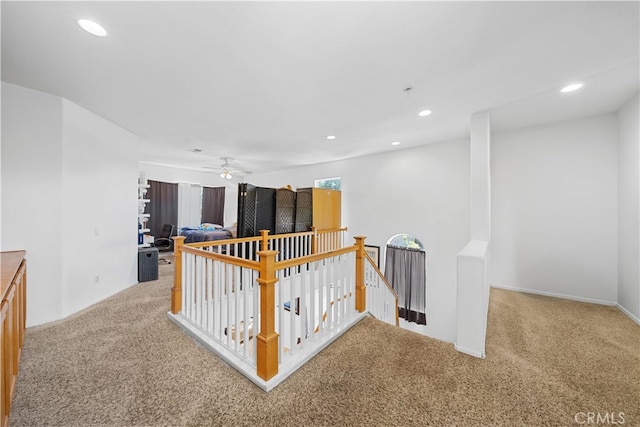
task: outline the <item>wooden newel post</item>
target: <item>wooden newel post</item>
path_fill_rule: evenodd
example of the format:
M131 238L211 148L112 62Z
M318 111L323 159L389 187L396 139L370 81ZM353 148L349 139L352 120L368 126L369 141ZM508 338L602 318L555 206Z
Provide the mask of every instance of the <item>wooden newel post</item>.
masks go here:
M279 337L275 330L275 284L278 280L275 275L275 258L278 252L269 250L258 251L260 268L259 278L257 279L260 289L260 331L257 337L257 372L258 376L266 381L275 376L278 372L278 343Z
M181 311L182 293L182 247L184 244L185 236L173 236L174 244L174 284L171 290L171 311L173 314L177 314Z
M353 238L356 240L355 246L357 246L356 255L356 269L355 276L356 280L355 284L356 288L356 294L355 298L356 310L363 313L366 309L366 291L364 269L365 255L364 242L367 236L357 236Z
M317 235L317 230L315 226L312 226L311 229L312 233L311 238L311 254L315 254L318 252L317 249L317 240L318 242Z
M268 238L269 230L260 230L260 234L262 239L261 241L260 248L261 251L265 251L269 250L268 245Z

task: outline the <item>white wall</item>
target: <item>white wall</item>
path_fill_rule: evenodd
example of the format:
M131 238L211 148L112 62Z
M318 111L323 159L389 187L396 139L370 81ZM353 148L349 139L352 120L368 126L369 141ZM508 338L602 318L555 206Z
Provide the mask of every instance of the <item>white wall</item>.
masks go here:
M491 282L496 285L572 298L614 304L617 296L617 126L615 114L492 134L492 183L493 215Z
M640 323L640 189L639 108L639 98L637 94L621 110L618 114L619 143L618 164L618 196L619 202L618 227L618 305Z
M349 227L348 236L365 235L367 244L382 246L380 258L384 257L384 245L393 234L408 233L414 235L425 245L427 256L427 325L425 333L433 337L450 342L455 341L456 327L456 256L469 240L469 140L459 140L336 162L287 170L276 173L252 175L248 182L255 185L277 187L289 184L296 188L313 186L315 179L340 176L342 180L342 225Z
M27 250L27 324L34 325L61 318L62 246L62 210L61 206L62 190L62 102L61 98L2 82L2 251Z
M164 166L140 162L139 167L140 171L144 171L147 179L152 180L173 183L191 183L211 187L225 187L225 201L224 226L232 226L237 220L237 188L238 180L234 178L233 180L224 180L216 173L201 172L187 169Z
M31 326L62 318L137 282L137 138L116 126L61 98L2 82L2 89L2 158L3 170L2 193L2 251L26 249L28 262L27 301L27 325ZM99 274L99 283L95 282L95 274Z
M63 259L63 317L71 314L119 291L137 282L137 189L138 167L137 150L138 138L125 130L68 101L63 99L63 120L62 205Z

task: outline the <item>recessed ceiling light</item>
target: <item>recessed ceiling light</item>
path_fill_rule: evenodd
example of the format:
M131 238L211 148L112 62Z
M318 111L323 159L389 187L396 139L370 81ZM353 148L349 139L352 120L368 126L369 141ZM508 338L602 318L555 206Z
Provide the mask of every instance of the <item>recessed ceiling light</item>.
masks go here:
M79 26L89 33L96 36L100 37L104 37L107 35L107 31L99 24L93 21L86 19L80 19L77 21Z
M575 91L583 87L583 84L581 83L573 83L561 89L561 92L564 93Z
M432 113L431 110L423 110L419 112L418 115L422 117L428 116Z
M392 144L391 145L395 146L400 145L400 142L398 141L394 141L390 143Z
M328 140L335 140L336 138L336 136L332 135L330 135L325 138Z

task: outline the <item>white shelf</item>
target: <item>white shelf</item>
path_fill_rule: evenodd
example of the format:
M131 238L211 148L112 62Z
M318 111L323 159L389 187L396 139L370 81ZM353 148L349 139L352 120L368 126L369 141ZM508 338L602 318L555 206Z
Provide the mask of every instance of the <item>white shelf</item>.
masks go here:
M138 181L138 228L138 241L143 241L143 243L138 243L138 248L147 248L151 246L145 233L150 233L151 229L146 228L147 222L150 217L150 213L143 213L146 209L146 204L151 202L150 198L145 198L146 195L150 186L147 181L144 172L141 172Z

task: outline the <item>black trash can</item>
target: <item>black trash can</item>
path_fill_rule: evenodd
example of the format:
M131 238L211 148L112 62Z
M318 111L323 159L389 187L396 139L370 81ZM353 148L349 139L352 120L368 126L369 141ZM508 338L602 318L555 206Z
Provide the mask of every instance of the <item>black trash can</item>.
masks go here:
M147 248L138 248L138 282L143 282L157 280L158 278L158 249L154 247Z

